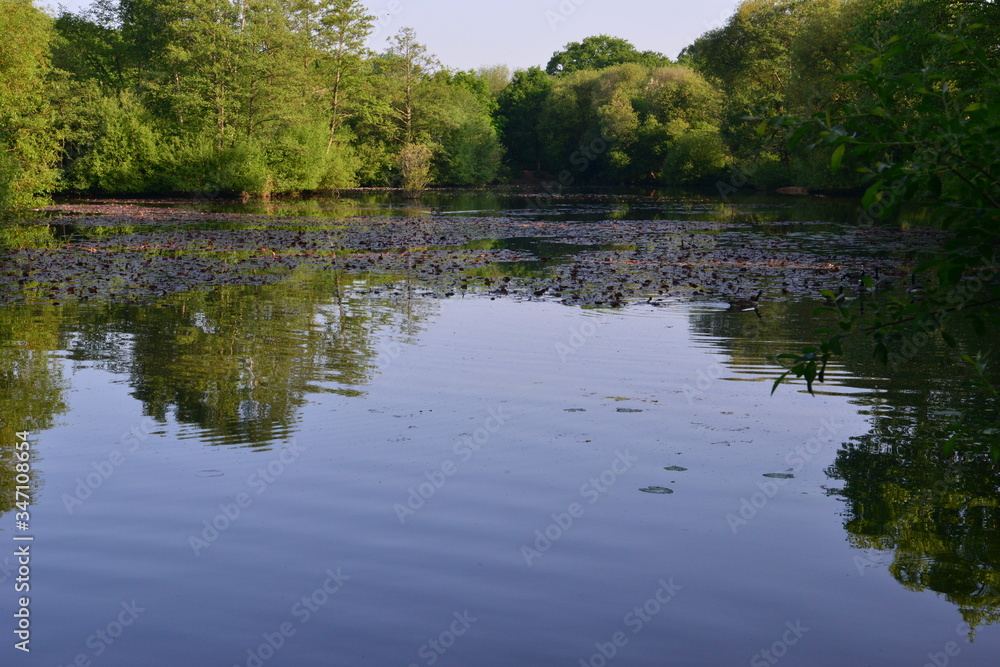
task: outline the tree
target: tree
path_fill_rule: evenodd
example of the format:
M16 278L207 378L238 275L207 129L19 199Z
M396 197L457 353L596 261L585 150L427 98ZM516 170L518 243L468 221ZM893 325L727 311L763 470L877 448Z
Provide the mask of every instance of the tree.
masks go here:
M420 84L440 66L437 60L431 55L426 47L416 41L416 32L410 28L403 28L397 35L390 39L390 45L385 58L385 72L390 78L395 90L394 109L399 124L403 144L412 144L415 138L415 117L417 110Z
M599 70L585 70L557 77L545 97L537 124L541 140L543 165L566 181L594 180L619 183L694 182L715 176L729 163L719 130L721 102L720 93L700 75L685 67L675 66L652 69L639 64L629 63Z
M774 187L792 184L829 189L854 187L857 183L849 174L833 175L828 168L830 152L823 147L813 151L795 150L786 145L784 133L777 127L758 133L761 120L779 114L810 114L818 109L846 101L854 94L852 85L837 80L853 63L851 32L858 21L862 0L744 0L724 26L706 33L684 51L681 58L724 92L723 133L728 148L734 155L741 173L747 175L750 183L759 187Z
M919 202L929 207L949 237L938 253L919 259L907 295L878 294L884 287L864 277L865 291L876 293L864 309L843 303L834 310L841 320L837 329L820 330L821 341L798 352L776 357L790 367L779 380L790 375L805 378L810 391L815 381L823 382L828 364L852 339L872 339L876 359L891 366L906 363L929 340L943 339L972 370L971 382L981 390L943 439L947 453L959 445L988 450L994 460L1000 460L1000 415L997 382L984 354L971 345L959 343L963 323L986 337L1000 325L1000 195L1000 93L994 45L978 46L960 26L950 34L938 34L935 67L909 71L896 59L906 59L909 45L897 37L866 47L869 59L850 77L864 91L858 102L829 110L810 119L776 118L773 125L794 129L793 142L812 137L812 145L831 147L834 170L846 157L867 173L869 187L862 201L862 219L869 222L894 215L907 203Z
M4 37L0 44L0 210L29 207L41 203L54 188L57 174L54 168L58 146L54 125L54 114L48 98L47 80L51 73L50 44L53 38L51 20L28 0L0 0L0 32Z
M479 67L475 72L478 78L482 80L485 84L490 96L494 99L497 99L511 82L513 74L509 66L498 64L498 65Z
M640 52L627 40L606 35L598 35L585 38L582 42L573 42L566 45L563 50L555 53L547 65L546 72L551 75L571 73L582 70L596 70L627 63L637 63L652 67L671 65L671 60L662 54L650 51Z
M321 0L307 3L314 45L321 55L318 65L317 77L321 84L327 113L329 117L329 135L326 151L329 155L345 121L354 114L351 95L357 87L363 72L364 44L372 29L374 17L368 14L363 4L357 0Z
M504 88L498 99L497 113L502 137L511 164L515 169L528 170L541 170L541 141L538 133L539 121L543 107L552 87L552 78L539 67L533 67L526 70L520 70L516 72L510 84Z
M423 100L424 109L422 113L425 135L430 137L435 148L435 179L438 183L456 186L473 186L484 185L497 179L502 162L502 148L494 121L495 102L491 96L486 82L473 73L459 72L453 75L443 72L427 82Z
M134 74L127 60L127 50L121 28L120 6L107 0L98 0L92 7L77 14L63 10L54 23L58 38L53 45L53 62L56 67L73 75L77 82L95 81L108 90L122 91L136 85Z

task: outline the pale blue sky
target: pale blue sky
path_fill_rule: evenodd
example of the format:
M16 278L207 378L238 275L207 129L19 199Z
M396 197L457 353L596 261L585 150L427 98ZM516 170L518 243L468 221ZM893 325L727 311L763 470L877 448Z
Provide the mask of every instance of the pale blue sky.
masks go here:
M385 40L404 26L415 28L419 40L449 68L466 69L484 65L505 64L517 69L546 64L553 53L568 43L592 35L604 33L628 39L640 50L654 50L675 58L681 49L707 30L719 26L735 10L738 0L539 0L489 0L477 2L468 0L368 0L364 3L379 20L369 47L382 51L386 45ZM61 4L74 11L90 4L90 0L62 0ZM36 4L55 6L58 0L44 0Z

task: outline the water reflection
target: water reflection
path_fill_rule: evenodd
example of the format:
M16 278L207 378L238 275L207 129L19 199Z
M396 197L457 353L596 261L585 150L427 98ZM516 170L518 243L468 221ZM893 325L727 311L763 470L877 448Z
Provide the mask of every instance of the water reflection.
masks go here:
M15 492L18 460L13 455L17 432L29 431L33 434L52 428L57 417L66 411L65 393L69 387L60 364L49 353L65 344L59 309L49 306L0 308L0 515L14 508L16 497ZM37 494L42 485L42 476L32 475L32 493ZM40 469L37 453L32 449L29 463L32 470Z
M911 363L890 369L873 362L871 348L855 344L829 373L830 382L868 391L849 390L854 401L870 416L871 432L844 443L826 474L844 484L836 493L846 500L844 523L851 544L859 550L889 552L889 571L903 586L914 591L930 590L942 595L957 607L973 632L982 625L1000 622L1000 478L986 448L947 454L944 445L951 433L952 419L982 402L962 378L963 369L948 365L944 341L931 340ZM698 341L726 350L732 371L770 381L777 373L762 375L754 368L768 355L810 339L819 322L814 315L815 301L762 304L760 318L749 312L735 313L707 308L692 314L690 323ZM885 560L860 553L856 561L861 567ZM839 391L826 385L820 392Z
M360 571L356 596L358 654L392 641L422 617L424 604L464 605L470 585L503 622L493 633L504 641L527 630L517 620L527 614L543 630L530 658L541 660L554 636L563 648L578 636L566 626L589 623L614 628L618 618L601 619L629 584L635 559L662 575L665 560L692 580L687 603L707 594L672 622L715 648L719 621L745 604L784 614L789 600L809 610L805 587L816 584L828 598L838 596L844 576L826 562L825 583L787 572L775 553L809 554L808 535L826 519L837 544L844 545L830 495L844 499L843 525L861 567L890 560L888 571L908 590L940 593L977 632L1000 621L1000 481L986 454L946 454L941 445L951 416L966 408L970 396L955 369L941 366L936 346L928 347L913 365L890 371L871 364L871 350L855 346L830 374L837 405L869 418L868 432L842 445L822 480L795 477L796 490L761 512L753 531L731 537L722 518L739 504L740 489L760 489L761 473L784 480L775 462L800 441L781 441L784 424L806 400L801 386L784 388L761 409L777 370L763 359L814 338L816 302L765 300L757 311L734 312L715 297L675 310L672 304L636 305L584 340L577 308L488 300L509 276L542 275L584 253L629 251L628 261L641 261L644 245L585 245L568 238L505 238L471 241L465 249L528 250L538 261L491 264L468 273L490 279L477 298L466 280L453 277L452 299L470 294L463 316L454 317L455 301L428 299L398 276L297 269L269 275L274 282L178 293L141 306L106 303L0 307L0 435L6 448L25 425L37 431L55 429L66 408L70 369L98 369L123 382L142 410L184 441L185 463L176 467L145 449L147 469L136 463L81 514L68 518L54 492L47 511L67 529L63 551L89 569L112 549L120 567L136 567L129 585L150 575L127 547L155 554L157 565L239 597L242 610L282 609L286 594L312 584L248 587L265 570L279 579L330 559L350 558ZM233 548L219 562L180 573L174 545L234 494L270 448L294 435L316 442L314 468L302 466L226 536ZM560 484L576 499L576 480L607 464L599 448L635 445L650 465L599 505L560 546L567 559L540 577L504 560L541 517L567 506ZM390 508L412 486L433 478L463 430L475 430L488 406L521 407L518 419L444 490L409 533L400 531ZM706 195L684 198L666 194L654 199L626 195L558 201L544 214L565 219L715 219L733 214L731 208ZM792 200L748 202L735 213L758 234L791 234L818 245L830 241L810 219L837 220L837 211ZM469 216L499 209L533 215L535 202L518 194L469 194L451 198L431 193L409 211L418 218L433 208ZM270 215L334 217L368 211L407 213L404 202L386 203L375 194L350 202L262 203L254 211ZM727 370L718 404L686 401L681 385L717 358ZM605 584L609 561L626 563L610 573L615 585L591 595L571 622L541 604L575 606L577 591ZM89 443L94 453L65 465L60 488L69 490L92 458L108 456L102 444ZM388 382L378 382L406 346L421 344L419 360ZM0 456L1 514L12 508L13 460ZM250 633L274 625L267 615L233 621L218 635ZM615 276L621 283L663 277L660 263L623 263L651 273ZM266 544L296 544L294 566L269 571L280 558ZM746 433L745 442L700 435L697 429ZM434 416L414 395L433 383ZM670 628L645 634L643 640L669 647ZM831 602L825 618L851 617L846 603ZM325 401L310 433L303 433L311 404ZM703 242L713 249L736 238L712 233ZM117 580L114 572L89 579L94 590ZM220 595L202 613L226 612L227 597ZM208 464L201 443L254 450L215 449ZM882 591L873 608L891 608L892 593ZM330 247L347 246L332 223ZM450 330L431 329L451 309ZM84 541L94 526L106 526L100 540ZM719 614L719 601L748 596ZM568 589L574 597L547 599L545 594ZM138 532L108 529L121 519ZM642 409L618 406L625 393ZM45 461L37 461L35 480L46 474ZM572 345L569 362L556 351ZM853 589L870 595L867 579ZM398 606L400 589L413 599ZM63 566L67 581L80 572Z
M6 397L16 393L21 402L4 401L4 424L21 422L31 414L41 429L62 406L60 368L45 353L58 349L62 335L72 362L127 377L134 397L142 402L145 414L163 422L169 417L196 429L189 434L210 443L264 447L293 433L298 413L310 395L323 392L360 397L382 364L390 360L395 346L408 344L419 332L423 321L434 311L435 302L407 297L405 289L392 298L377 298L362 293L385 283L387 279L347 277L336 272L301 272L279 284L254 287L231 287L175 295L148 306L105 304L87 308L46 309L51 335L31 348L5 347L5 373L18 381L4 384ZM41 335L36 325L31 331L10 332L10 338ZM0 311L12 321L18 321L16 307Z
M997 465L990 460L990 441L951 452L947 445L958 417L970 411L985 414L993 410L963 377L968 369L947 365L944 342L932 340L911 363L895 368L877 383L881 391L857 398L870 417L871 431L844 444L826 474L844 483L838 493L847 501L844 525L852 544L861 549L891 552L889 570L902 585L913 591L931 590L942 595L957 607L972 629L1000 621L1000 477ZM870 350L848 357L847 362L859 373L871 374Z

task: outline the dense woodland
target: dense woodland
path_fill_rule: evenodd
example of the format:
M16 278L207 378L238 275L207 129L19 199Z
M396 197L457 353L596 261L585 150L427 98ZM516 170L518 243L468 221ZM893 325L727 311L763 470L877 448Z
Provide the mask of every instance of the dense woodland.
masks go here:
M0 1L0 207L35 206L54 193L129 194L204 193L261 195L334 190L359 186L395 186L417 191L427 185L468 187L533 177L554 185L713 184L722 179L737 186L849 189L861 186L865 175L853 169L830 169L839 148L832 142L787 142L793 128L767 119L809 116L878 100L862 79L847 77L896 43L906 45L884 61L893 76L919 76L940 67L955 75L933 84L978 91L977 104L996 104L996 88L979 86L984 76L995 79L1000 14L989 0L746 0L724 26L704 34L675 58L639 51L623 39L599 35L566 46L543 67L513 72L503 65L456 72L439 63L411 29L400 30L379 54L364 47L375 21L357 0L98 0L85 11L49 17L27 0ZM878 108L901 119L920 117L919 95L903 93ZM976 42L991 61L955 64L956 50L941 35Z

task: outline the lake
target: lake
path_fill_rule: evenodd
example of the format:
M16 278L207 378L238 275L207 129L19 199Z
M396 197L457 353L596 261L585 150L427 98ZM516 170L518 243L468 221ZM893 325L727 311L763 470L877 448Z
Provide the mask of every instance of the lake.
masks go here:
M9 232L0 291L0 485L3 489L0 608L7 625L3 664L163 666L420 665L993 665L1000 654L1000 506L996 468L981 457L943 454L933 430L960 406L966 387L937 342L927 343L913 363L892 373L872 361L870 349L850 349L814 396L794 382L769 392L781 369L767 358L813 340L822 289L836 289L844 273L877 264L905 281L905 267L937 240L929 230L857 227L851 201L752 197L724 203L700 193L582 194L552 199L484 192L430 193L416 203L373 192L300 202L66 202L46 222ZM30 654L16 649L17 630L28 616ZM763 290L757 309L729 305Z

